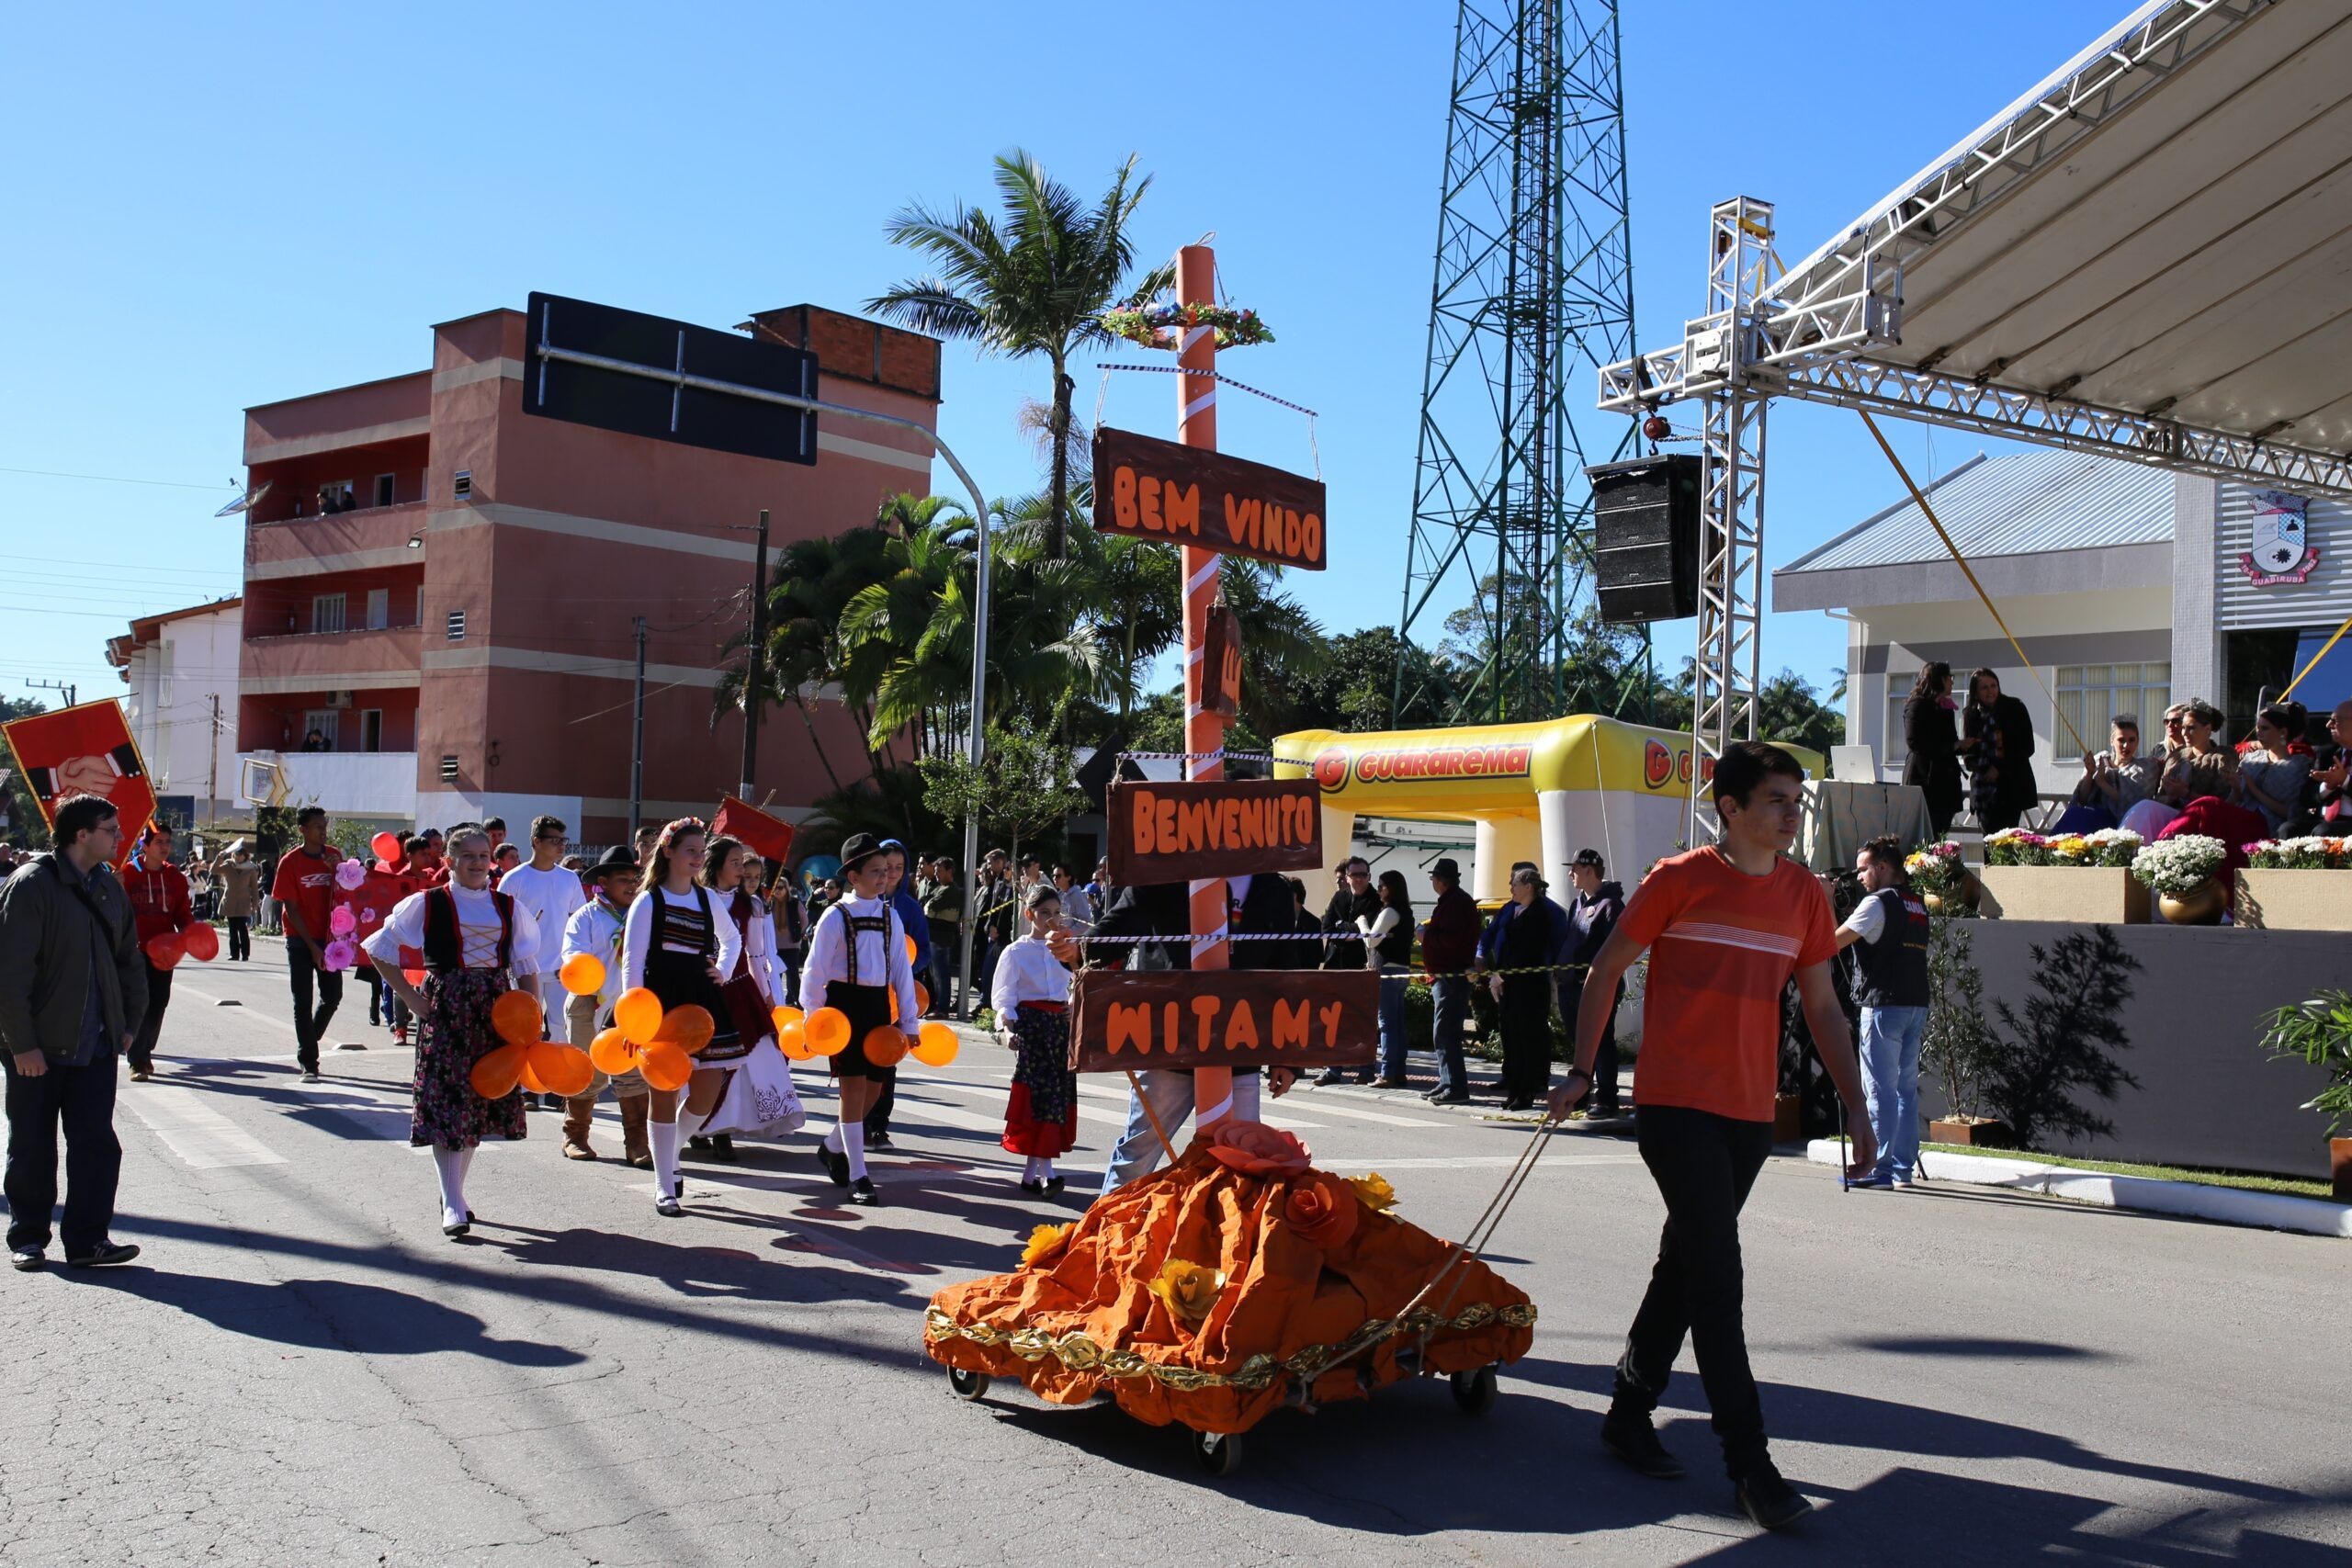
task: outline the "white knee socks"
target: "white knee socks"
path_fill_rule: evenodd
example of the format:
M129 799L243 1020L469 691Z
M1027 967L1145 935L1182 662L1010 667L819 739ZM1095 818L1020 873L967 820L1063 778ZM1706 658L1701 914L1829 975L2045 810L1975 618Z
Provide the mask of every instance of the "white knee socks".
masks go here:
M676 1124L681 1144L699 1134L707 1118L707 1113L695 1113L682 1104L678 1109Z
M822 1139L823 1147L834 1153L843 1153L844 1144L841 1129L838 1123Z
M865 1132L862 1122L848 1122L837 1125L836 1134L842 1140L842 1150L846 1156L850 1176L854 1181L866 1177L867 1173L865 1157Z
M471 1151L456 1151L435 1144L433 1153L441 1190L445 1226L468 1223L468 1215L463 1189L467 1156Z
M650 1123L648 1131L653 1156L657 1198L672 1197L676 1191L681 1134L680 1123L655 1121Z

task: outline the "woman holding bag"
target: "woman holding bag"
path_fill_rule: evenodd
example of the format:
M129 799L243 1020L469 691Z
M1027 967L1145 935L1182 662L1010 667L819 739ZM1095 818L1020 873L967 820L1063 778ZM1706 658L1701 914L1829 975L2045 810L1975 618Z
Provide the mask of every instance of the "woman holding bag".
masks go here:
M1058 893L1050 882L1033 886L1025 903L1026 931L1005 948L992 977L990 1002L1004 1043L1017 1053L1001 1146L1026 1158L1020 1190L1037 1197L1059 1193L1066 1184L1054 1171L1054 1159L1073 1146L1076 1129L1076 1075L1069 1070L1068 1006L1072 976L1050 945L1062 928Z

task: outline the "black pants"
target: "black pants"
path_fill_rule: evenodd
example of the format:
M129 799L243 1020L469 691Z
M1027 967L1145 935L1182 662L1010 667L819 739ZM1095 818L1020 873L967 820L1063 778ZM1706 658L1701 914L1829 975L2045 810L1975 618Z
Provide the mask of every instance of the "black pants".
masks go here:
M1748 1362L1743 1327L1743 1276L1737 1218L1772 1144L1772 1123L1739 1121L1680 1106L1639 1106L1636 1111L1637 1145L1668 1210L1658 1257L1616 1371L1615 1404L1646 1413L1657 1404L1687 1335L1692 1345L1728 1472L1736 1482L1769 1458L1759 1398Z
M385 998L380 974L369 964L358 971L369 992L369 1024L379 1026L382 1022L382 1008Z
M1617 1012L1623 999L1623 983L1619 983L1594 1062L1591 1091L1587 1103L1590 1111L1614 1111L1620 1108L1620 1054L1617 1036ZM1562 1020L1569 1030L1572 1043L1583 996L1583 981L1578 974L1563 977L1558 987Z
M289 935L287 941L290 987L292 992L299 1064L307 1070L317 1071L320 1060L320 1044L325 1029L342 1000L343 976L340 972L327 970L314 964L308 943ZM314 1011L312 999L314 983L317 999Z
M899 1067L895 1065L872 1067L867 1076L876 1094L864 1121L865 1135L870 1139L877 1135L887 1135L895 1106L895 1089Z
M1547 975L1506 976L1500 1006L1503 1055L1501 1086L1507 1101L1542 1099L1548 1091L1550 1077L1552 984Z
M65 1255L70 1258L91 1254L108 1239L120 1164L120 1148L112 1126L117 1078L117 1055L107 1049L84 1066L62 1066L51 1061L40 1077L18 1072L12 1057L0 1055L6 1065L6 1115L9 1126L4 1186L11 1215L6 1240L11 1250L41 1250L49 1244L57 1196L58 1136L62 1125L66 1144L67 1197L61 1228Z
M173 970L158 968L150 963L146 964L147 1007L140 1027L128 1049L129 1065L135 1070L148 1070L171 995Z
M252 953L250 931L251 919L246 917L230 917L227 920L229 935L229 956L232 961L250 961Z

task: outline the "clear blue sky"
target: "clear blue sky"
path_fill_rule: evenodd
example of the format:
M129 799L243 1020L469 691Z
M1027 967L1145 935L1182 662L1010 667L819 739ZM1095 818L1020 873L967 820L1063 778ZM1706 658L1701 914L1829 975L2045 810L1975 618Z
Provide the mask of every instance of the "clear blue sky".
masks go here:
M1210 4L1197 29L1177 29L1162 9L1040 3L991 25L967 6L421 6L365 13L322 6L18 9L0 72L0 140L15 150L5 188L17 231L0 254L9 353L0 389L0 467L200 485L196 489L0 474L0 692L21 696L27 677L79 681L84 697L119 690L100 652L126 618L236 590L240 525L209 515L233 491L244 406L425 367L432 324L548 289L726 327L753 310L808 301L849 310L911 269L880 232L900 201L986 197L989 157L1017 144L1082 190L1096 190L1131 150L1156 179L1140 216L1144 252L1160 255L1212 229L1227 289L1264 313L1282 341L1230 358L1230 372L1320 412L1334 568L1290 581L1331 630L1395 622L1400 604L1453 26L1442 0L1365 7ZM1701 306L1707 206L1741 192L1778 203L1781 254L1792 262L2125 14L2125 0L2011 0L1964 8L1822 0L1770 12L1713 0L1633 0L1624 21L1637 312L1645 345L1665 344ZM1781 404L1772 413L1768 566L1779 565L1896 497L1896 482L1850 413ZM1043 371L947 350L943 431L994 494L1035 487L1035 462L1012 419ZM1309 450L1298 419L1231 394L1221 406L1227 449L1304 469ZM1841 626L1811 614L1770 619L1764 658L1826 683L1845 655ZM1114 377L1107 417L1148 431L1173 423L1168 377ZM1949 468L1982 442L1900 424L1899 447L1917 469ZM1688 652L1688 624L1660 631L1662 660Z

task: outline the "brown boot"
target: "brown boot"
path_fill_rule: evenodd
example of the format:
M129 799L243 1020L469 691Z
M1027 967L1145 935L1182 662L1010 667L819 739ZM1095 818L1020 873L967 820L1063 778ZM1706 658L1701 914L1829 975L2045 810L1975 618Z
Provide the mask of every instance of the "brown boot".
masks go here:
M593 1121L593 1111L599 1095L593 1091L565 1101L561 1147L564 1156L571 1159L588 1160L597 1157L588 1141Z
M653 1163L647 1129L650 1113L650 1096L639 1095L619 1100L618 1103L623 1130L625 1157L631 1166L643 1169L651 1169Z

